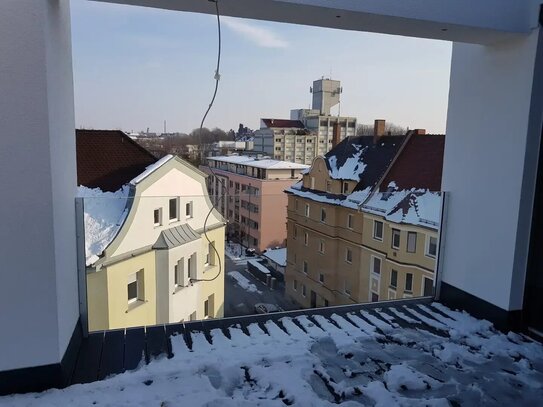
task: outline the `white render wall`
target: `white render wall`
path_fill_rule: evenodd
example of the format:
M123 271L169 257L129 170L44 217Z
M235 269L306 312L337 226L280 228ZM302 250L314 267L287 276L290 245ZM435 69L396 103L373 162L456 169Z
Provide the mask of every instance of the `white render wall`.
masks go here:
M61 362L79 315L76 257L74 199L76 187L75 144L69 0L1 0L0 5L0 186L1 190L0 213L2 224L0 228L0 332L0 371Z
M541 128L541 96L532 99L532 91L535 58L538 45L539 30L535 30L530 36L490 46L484 46L454 43L453 49L442 190L450 192L442 275L443 281L485 300L505 310L520 310L522 306L533 189L535 184L535 164ZM529 130L530 119L535 122L533 128ZM537 114L530 116L530 105ZM535 68L541 76L541 66Z

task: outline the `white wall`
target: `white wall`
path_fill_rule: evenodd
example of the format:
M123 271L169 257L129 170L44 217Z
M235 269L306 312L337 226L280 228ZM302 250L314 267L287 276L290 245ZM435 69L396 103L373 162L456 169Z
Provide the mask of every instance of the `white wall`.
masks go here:
M535 165L529 160L525 161L527 149L533 149L533 142L539 140L540 130L529 132L530 106L539 110L539 126L543 107L540 100L532 99L532 85L539 30L535 30L530 36L492 46L481 46L455 43L453 49L442 190L450 192L449 210L445 238L445 249L442 273L443 281L485 300L505 310L516 310L522 307L524 280L530 213L522 203L530 203L533 190Z
M2 192L0 202L0 216L2 223L0 230L0 324L1 328L0 343L0 370L4 370L55 363L61 360L79 315L76 258L74 200L76 184L75 146L69 2L65 0L1 0L0 5L0 185Z

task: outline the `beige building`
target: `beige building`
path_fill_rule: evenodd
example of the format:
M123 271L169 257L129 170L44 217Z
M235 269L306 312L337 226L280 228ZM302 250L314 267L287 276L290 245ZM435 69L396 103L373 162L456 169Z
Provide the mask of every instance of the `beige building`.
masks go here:
M225 221L216 210L211 211L212 205L206 190L206 175L185 161L170 155L150 165L115 193L80 186L80 196L83 196L86 246L88 319L90 331L185 321L198 319L222 317L224 300L224 268L219 269L219 264L224 265L224 243ZM117 150L117 163L129 164L125 161L137 160L133 152L110 142ZM211 210L210 215L204 230L204 220ZM92 160L92 154L81 160ZM85 142L78 137L78 145Z
M440 188L444 136L423 135L413 132L407 136L355 137L346 139L324 157L317 158L301 183L289 189L286 285L287 294L304 307L335 305L426 295L432 294L437 253L441 201Z

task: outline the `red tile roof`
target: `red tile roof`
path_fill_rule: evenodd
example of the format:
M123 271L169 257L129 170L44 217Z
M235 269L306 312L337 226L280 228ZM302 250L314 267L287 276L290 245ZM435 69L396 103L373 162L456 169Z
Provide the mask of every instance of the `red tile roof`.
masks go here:
M413 134L407 141L387 174L380 185L380 191L386 191L390 182L395 182L399 190L415 188L420 189L427 189L431 191L441 191L441 185L445 135L419 135Z
M158 160L153 155L134 141L127 135L121 131L115 130L76 130L77 170L78 185L94 188L98 187L104 191L116 191L135 177L144 171L146 167Z
M302 129L305 128L304 124L299 120L277 119L262 119L263 123L269 128L298 128Z

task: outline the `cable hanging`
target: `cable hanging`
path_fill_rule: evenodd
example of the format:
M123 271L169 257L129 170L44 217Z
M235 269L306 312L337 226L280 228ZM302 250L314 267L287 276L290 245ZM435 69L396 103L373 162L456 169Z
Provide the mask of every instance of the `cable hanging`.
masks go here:
M205 121L214 104L218 92L220 77L221 49L222 45L220 16L218 0L208 0L215 3L215 7L217 20L218 38L218 48L216 69L214 74L215 86L213 94L209 105L202 118L199 130L199 139L200 149L203 153L202 133ZM204 224L204 235L210 247L212 248L216 255L218 263L218 272L216 276L210 279L192 279L189 281L194 282L206 281L208 282L216 280L221 275L223 267L220 255L214 244L213 245L208 235L208 222L211 215L216 208L219 201L224 198L224 194L220 194L218 202L212 201L212 206L205 219ZM217 178L212 168L209 167L213 179L219 179L221 183L223 191L225 190L225 185L224 180Z

